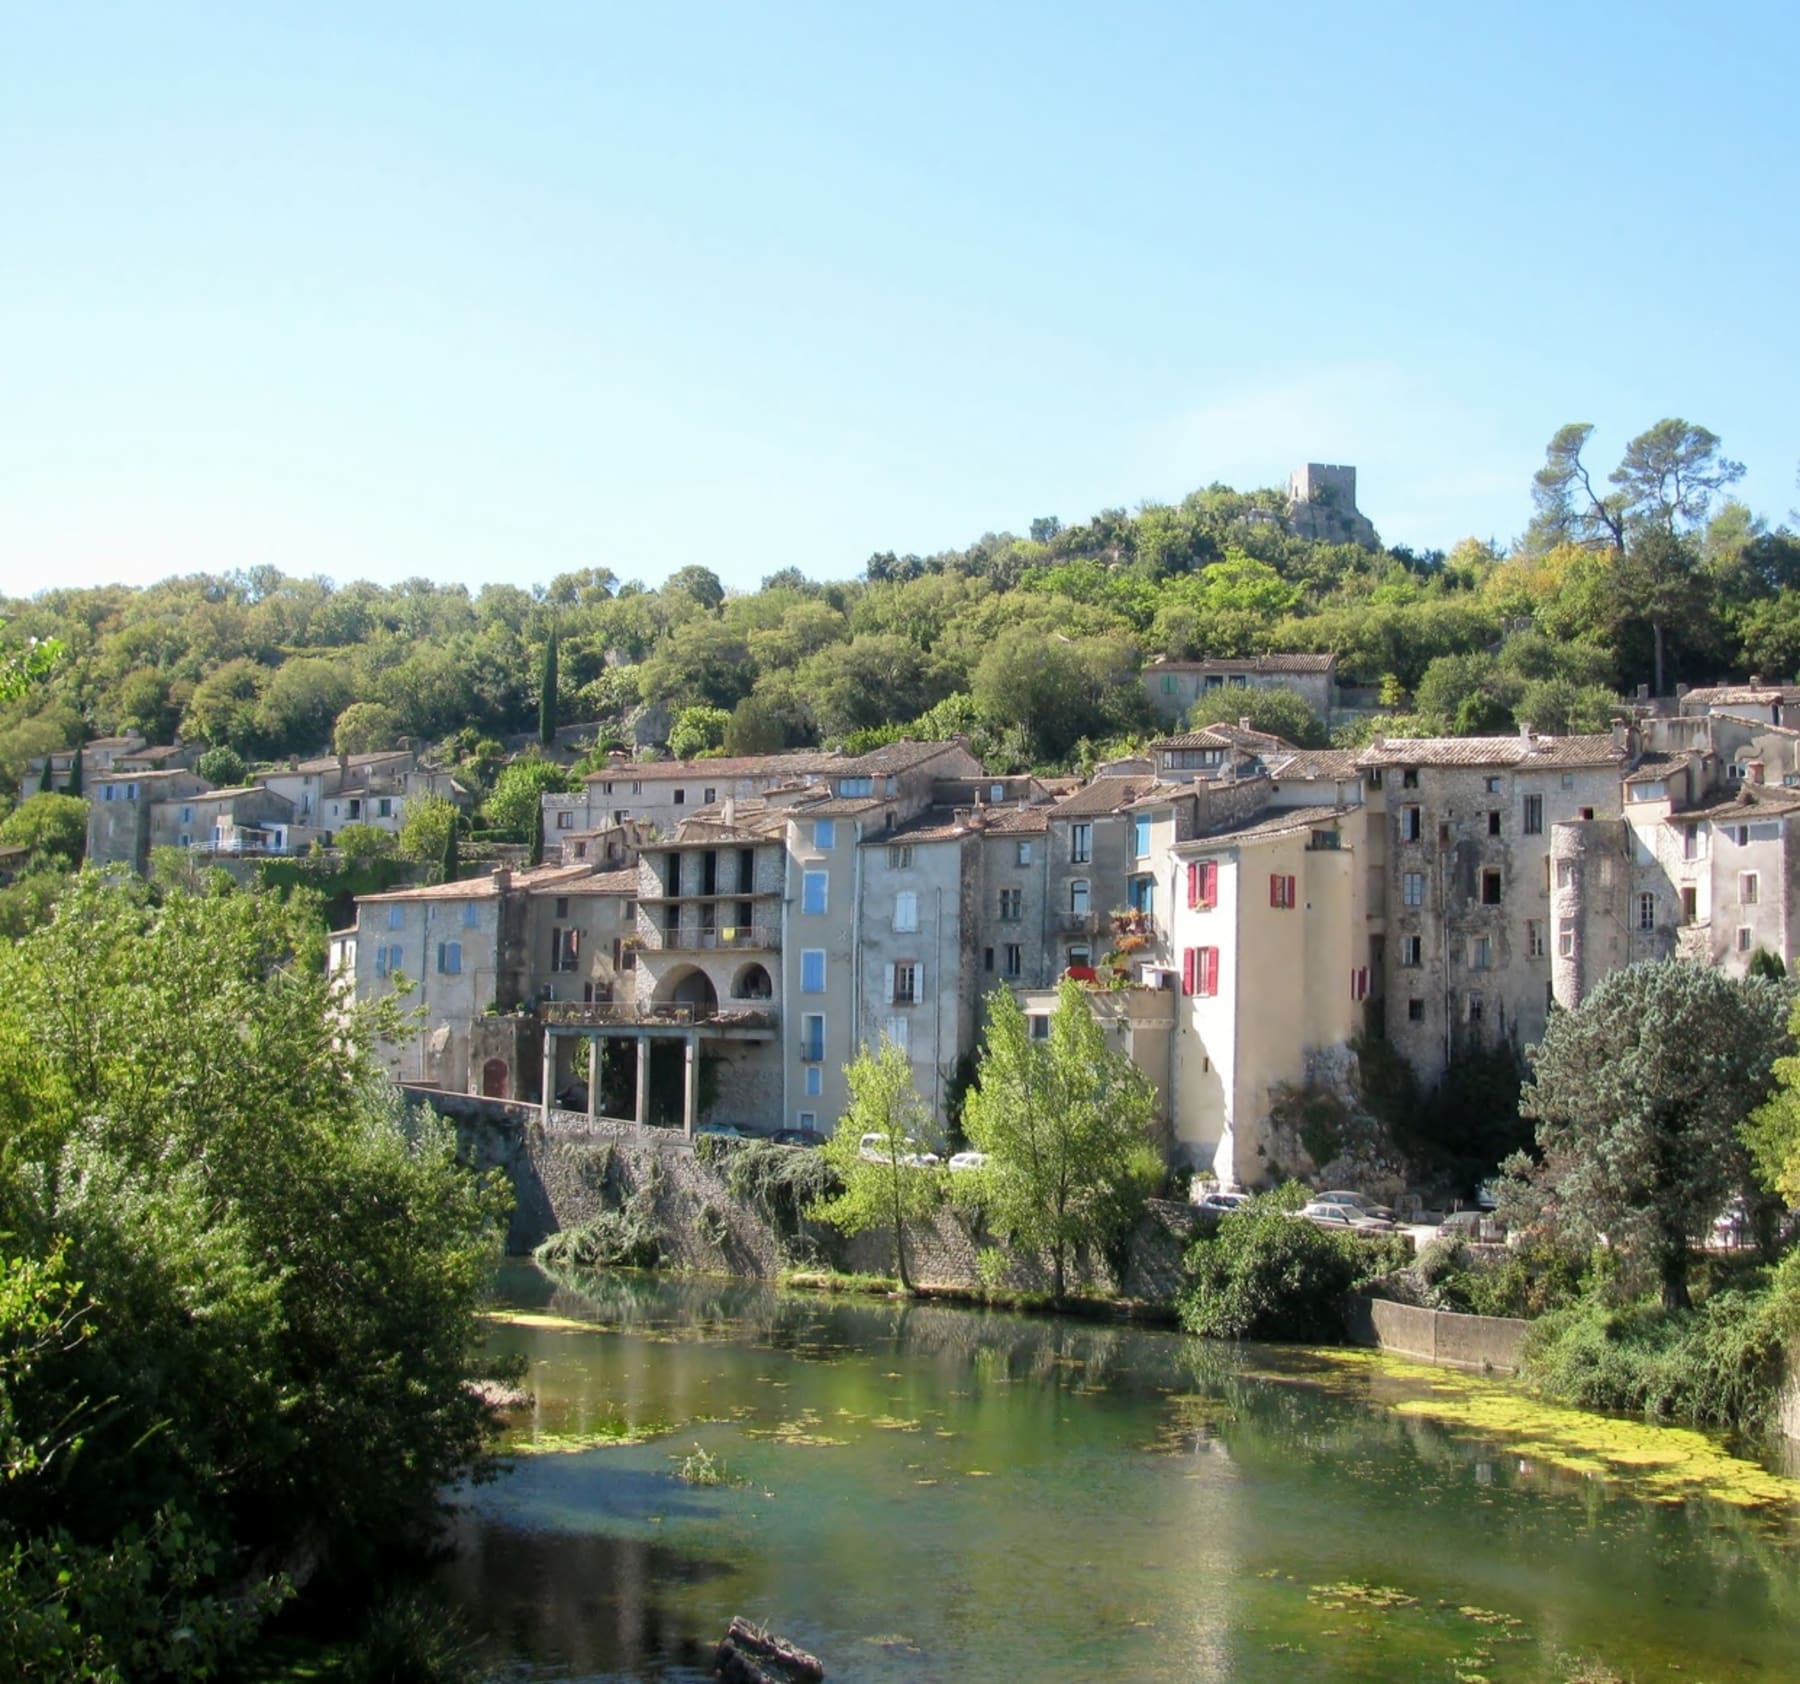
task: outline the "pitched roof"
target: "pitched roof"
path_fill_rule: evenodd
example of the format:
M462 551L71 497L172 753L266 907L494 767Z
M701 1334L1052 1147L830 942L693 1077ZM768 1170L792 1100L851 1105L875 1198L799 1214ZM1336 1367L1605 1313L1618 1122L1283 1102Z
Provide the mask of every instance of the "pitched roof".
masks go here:
M821 774L844 766L843 756L820 751L796 751L754 756L720 757L692 760L618 761L585 774L584 783L629 779L659 781L686 781L695 779L791 776L798 774Z
M1152 750L1175 750L1197 748L1233 748L1258 753L1279 749L1292 750L1295 746L1277 735L1221 722L1197 728L1178 735L1155 740L1149 745Z
M1055 804L1051 813L1057 820L1108 815L1122 810L1156 785L1157 780L1151 775L1103 775L1095 778L1085 786Z
M1697 802L1668 814L1664 822L1671 824L1691 823L1707 820L1749 819L1757 815L1759 809L1771 817L1800 810L1800 790L1776 786L1743 784L1734 788L1711 791Z
M1800 700L1800 685L1723 685L1689 689L1679 700L1684 703L1694 701L1710 704L1746 703L1760 705L1769 705L1777 702L1788 703Z
M861 755L844 758L831 767L832 776L850 776L895 773L907 770L960 749L966 750L967 745L960 737L945 740L924 742L905 740L885 745Z
M1150 663L1147 670L1232 673L1330 673L1334 668L1338 657L1329 653L1282 653L1243 658L1203 658L1196 660L1157 660Z
M1357 751L1341 749L1299 749L1289 751L1284 755L1271 755L1267 762L1271 776L1278 779L1310 779L1321 778L1345 781L1361 778Z
M1395 738L1373 743L1358 753L1359 766L1427 766L1450 767L1507 766L1528 770L1543 767L1595 766L1621 762L1626 757L1609 733L1560 737L1548 736L1463 737Z
M291 768L277 768L269 775L280 775L285 770L289 776L296 773L316 774L338 770L340 762L336 755L327 755L301 761ZM387 751L376 751L348 756L345 764L352 769L390 760L411 758L411 750L396 749Z
M1176 844L1175 851L1178 855L1247 840L1268 838L1301 830L1310 830L1333 824L1356 809L1340 805L1315 805L1295 808L1270 809L1232 821L1228 821L1198 836Z
M905 844L925 844L963 839L979 835L983 832L968 823L967 816L957 817L955 810L941 807L928 808L880 837L878 845ZM875 838L865 839L865 845L874 845Z
M632 897L636 895L640 880L639 870L634 866L561 881L553 880L529 883L526 888L530 894L565 896L611 896Z

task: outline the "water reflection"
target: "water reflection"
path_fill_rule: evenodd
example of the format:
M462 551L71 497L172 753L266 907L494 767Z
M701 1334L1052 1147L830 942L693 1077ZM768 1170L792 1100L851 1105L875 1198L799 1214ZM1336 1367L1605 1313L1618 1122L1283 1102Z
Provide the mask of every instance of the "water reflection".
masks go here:
M1369 1405L1363 1382L1314 1383L1304 1359L1121 1327L779 1293L752 1286L625 1275L555 1278L515 1268L501 1282L504 1303L581 1322L586 1329L498 1326L495 1342L528 1358L536 1403L519 1430L527 1444L612 1426L651 1437L581 1454L521 1455L510 1475L469 1495L450 1587L488 1632L492 1652L536 1677L630 1679L696 1677L733 1612L768 1621L848 1678L1266 1679L1412 1676L1565 1679L1575 1653L1635 1676L1750 1678L1789 1676L1789 1623L1799 1610L1791 1515L1633 1501L1600 1482L1537 1466L1493 1443ZM694 1444L723 1460L740 1484L696 1490L672 1475Z

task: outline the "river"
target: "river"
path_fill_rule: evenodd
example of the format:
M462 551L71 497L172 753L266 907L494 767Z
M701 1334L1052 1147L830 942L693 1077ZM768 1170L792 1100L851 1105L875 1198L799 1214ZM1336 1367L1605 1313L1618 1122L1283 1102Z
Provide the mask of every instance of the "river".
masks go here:
M528 1265L508 1265L499 1284L493 1346L526 1357L535 1404L517 1419L510 1471L459 1496L458 1551L444 1578L502 1676L538 1680L698 1680L733 1613L759 1620L817 1655L838 1680L1486 1680L1774 1680L1800 1677L1800 1490L1687 1435L1633 1437L1584 1452L1583 1416L1508 1418L1516 1393L1367 1358L1215 1344L1168 1333L619 1273L555 1280ZM686 1483L706 1457L726 1483Z

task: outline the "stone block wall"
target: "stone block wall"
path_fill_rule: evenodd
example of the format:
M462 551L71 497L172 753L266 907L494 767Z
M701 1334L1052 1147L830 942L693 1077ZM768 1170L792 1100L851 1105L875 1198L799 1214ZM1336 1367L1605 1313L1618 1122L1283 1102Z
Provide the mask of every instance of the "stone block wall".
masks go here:
M1350 1297L1347 1317L1351 1342L1447 1366L1512 1374L1519 1370L1528 1323L1522 1320L1476 1316L1433 1310L1357 1294Z

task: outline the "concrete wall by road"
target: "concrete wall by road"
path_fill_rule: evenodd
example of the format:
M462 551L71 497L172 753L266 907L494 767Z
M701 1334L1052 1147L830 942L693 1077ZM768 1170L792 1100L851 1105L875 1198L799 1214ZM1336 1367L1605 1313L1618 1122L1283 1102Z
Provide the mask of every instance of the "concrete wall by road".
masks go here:
M1512 1374L1519 1370L1528 1323L1522 1320L1475 1316L1427 1309L1357 1294L1349 1299L1347 1318L1350 1342L1447 1366Z

